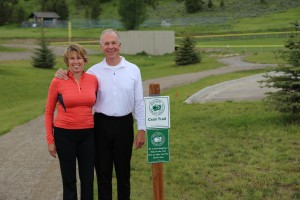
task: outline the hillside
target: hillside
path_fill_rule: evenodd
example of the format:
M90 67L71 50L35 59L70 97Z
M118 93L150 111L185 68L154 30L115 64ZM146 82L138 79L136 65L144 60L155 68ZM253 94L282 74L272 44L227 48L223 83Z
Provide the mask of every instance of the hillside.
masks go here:
M291 29L291 22L300 21L300 0L265 0L266 4L261 4L259 0L255 0L251 1L247 0L225 0L225 7L220 9L220 0L212 0L214 6L210 9L207 6L208 0L204 0L206 3L202 11L192 14L186 13L184 3L180 3L175 0L160 0L159 4L156 9L148 8L148 20L140 27L145 29L154 27L156 28L160 27L162 20L164 20L174 26L195 26L192 30L198 33L235 32L242 32L249 31L253 32L270 31L286 31ZM100 9L101 9L98 23L104 23L119 29L121 25L119 21L118 10L118 0L111 0L111 2L99 4ZM75 0L66 0L69 6L69 19L74 22L81 21L79 27L83 24L88 24L84 16L86 8L82 6L78 8L76 7ZM40 10L38 2L40 0L20 0L20 4L24 6L27 13ZM87 29L92 27L83 27Z
M191 17L196 17L219 16L232 18L251 17L257 17L271 13L283 12L291 8L295 8L300 6L300 1L296 0L266 0L266 4L260 4L258 0L248 1L250 0L225 0L225 7L220 9L220 0L213 0L213 8L208 10L207 5L208 0L204 0L206 4L201 12L190 14L186 13L184 7L184 2L178 2L175 0L160 0L158 7L155 9L149 8L148 14L150 19L155 19ZM111 2L99 4L101 11L99 19L117 19L119 18L117 10L119 1L117 0L111 0ZM76 8L75 0L66 0L69 7L70 19L80 19L84 18L85 7ZM40 10L39 0L20 0L20 4L24 6L27 13Z

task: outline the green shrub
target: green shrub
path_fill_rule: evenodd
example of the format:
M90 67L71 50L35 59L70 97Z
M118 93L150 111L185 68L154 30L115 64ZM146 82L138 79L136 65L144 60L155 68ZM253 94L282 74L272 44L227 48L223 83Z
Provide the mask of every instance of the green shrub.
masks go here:
M32 63L34 67L39 68L52 68L54 67L56 63L55 60L55 56L54 52L50 49L46 40L43 35L40 41L39 46L39 47L34 50L34 54L32 57Z
M281 112L286 113L300 113L300 81L299 83L300 75L300 36L293 34L286 42L284 46L284 50L280 50L277 52L280 58L282 58L286 61L286 65L280 65L271 70L277 72L276 74L268 73L264 76L267 78L264 82L266 87L279 89L275 92L269 92L266 101L272 108Z
M176 52L176 59L175 61L177 66L187 65L191 64L198 63L201 61L200 53L196 51L195 46L195 42L191 36L185 36L181 43Z

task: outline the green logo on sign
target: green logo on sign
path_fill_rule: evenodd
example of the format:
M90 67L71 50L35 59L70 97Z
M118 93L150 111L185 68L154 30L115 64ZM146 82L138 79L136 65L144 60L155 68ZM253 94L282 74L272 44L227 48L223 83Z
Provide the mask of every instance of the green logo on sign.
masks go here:
M165 105L164 105L163 101L159 100L160 99L156 99L152 101L149 104L149 109L152 114L157 116L162 114L163 113L165 109Z

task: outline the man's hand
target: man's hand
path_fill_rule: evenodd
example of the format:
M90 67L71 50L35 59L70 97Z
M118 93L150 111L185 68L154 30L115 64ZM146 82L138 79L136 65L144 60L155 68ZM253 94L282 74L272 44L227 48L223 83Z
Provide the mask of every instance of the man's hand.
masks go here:
M67 80L68 78L67 74L67 70L59 69L58 69L55 74L55 78L56 76L57 78Z
M138 149L142 147L145 143L145 131L143 130L139 130L136 136L135 143L134 141L135 149Z
M56 155L57 153L55 144L48 144L48 150L50 155L54 158L56 158Z

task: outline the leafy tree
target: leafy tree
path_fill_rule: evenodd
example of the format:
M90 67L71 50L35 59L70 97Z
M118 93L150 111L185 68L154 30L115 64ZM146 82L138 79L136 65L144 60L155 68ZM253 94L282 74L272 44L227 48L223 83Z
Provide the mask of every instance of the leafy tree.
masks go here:
M201 57L199 52L196 51L195 46L195 42L192 37L187 35L188 36L185 36L176 52L176 60L175 58L176 65L180 66L185 65L191 64L198 63L201 61Z
M292 34L286 42L284 46L284 50L280 50L276 52L276 55L284 59L288 64L276 67L272 70L275 74L269 70L265 75L266 80L260 81L263 86L261 87L276 88L278 91L267 93L266 101L269 106L280 112L287 113L300 113L300 51L300 34Z
M120 20L125 28L128 30L137 30L140 24L141 24L146 20L147 16L146 9L146 5L144 1L145 0L119 0L119 7L118 11L121 19Z
M33 67L40 68L53 68L56 63L55 58L56 58L54 53L49 47L44 35L44 30L42 26L41 31L41 38L39 43L39 47L34 50L34 54L32 57L32 61Z

